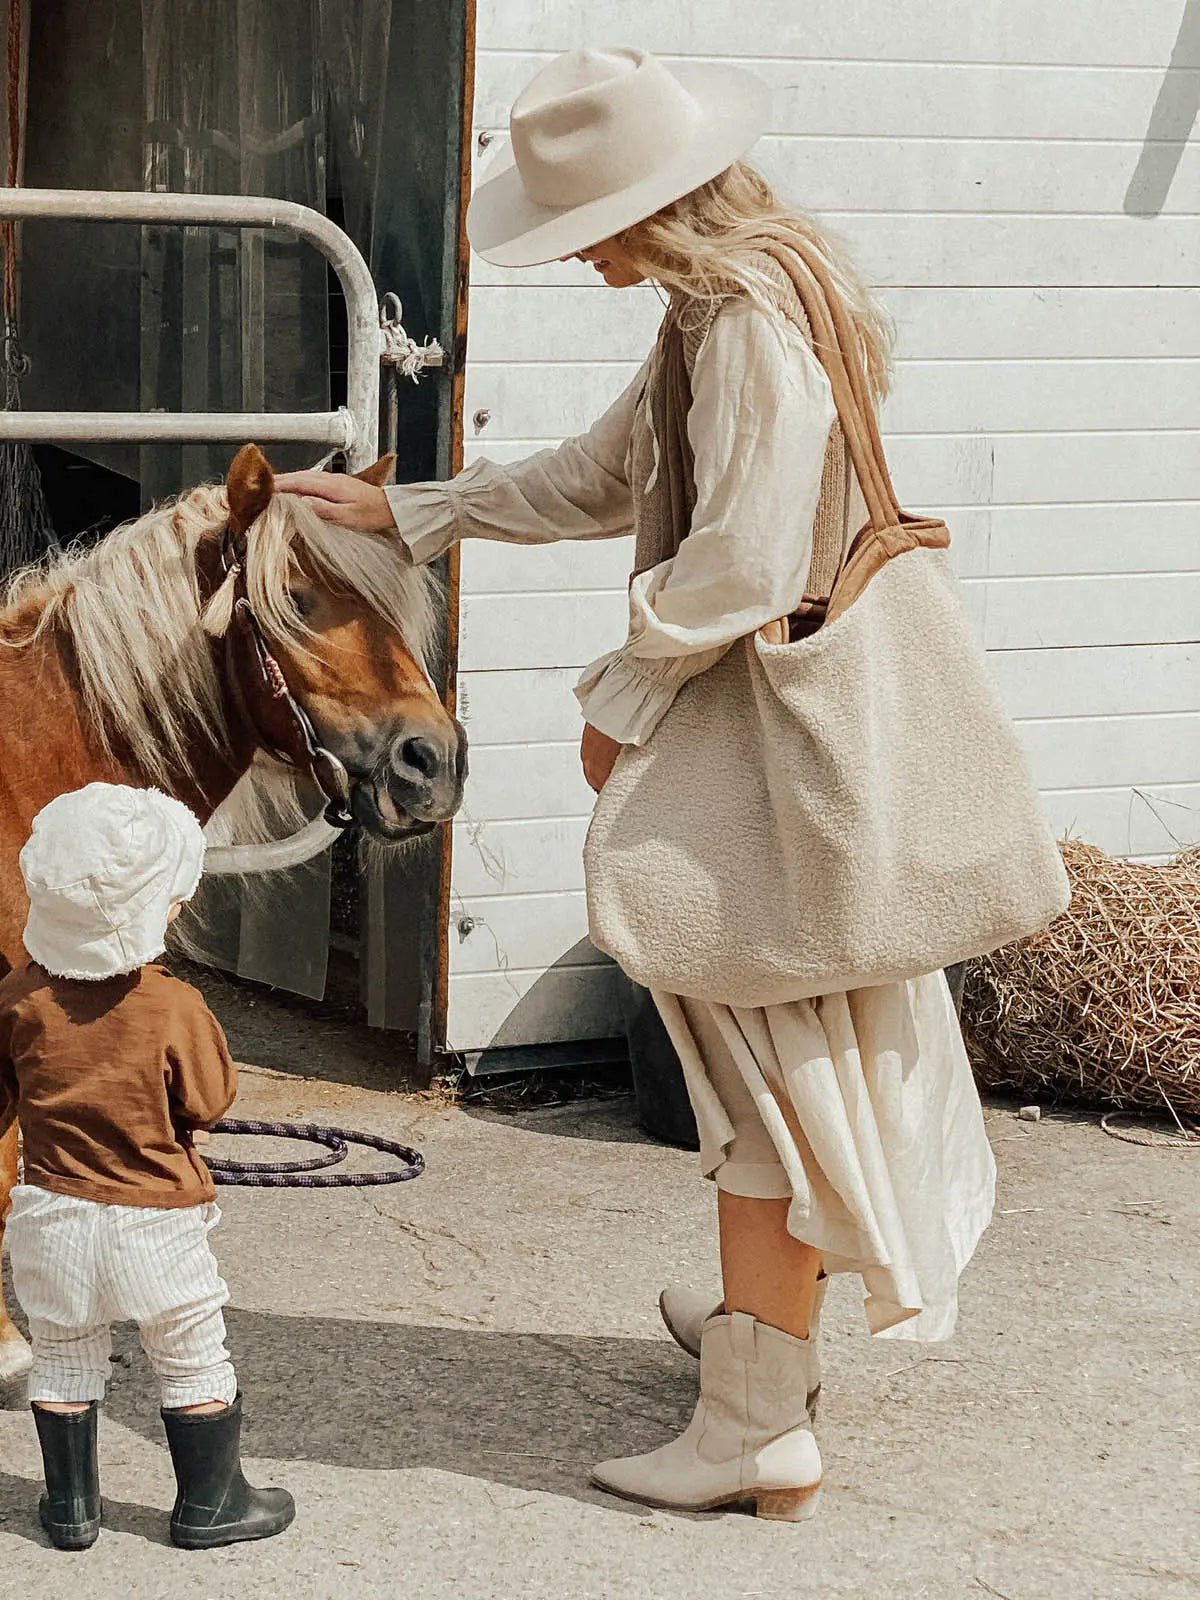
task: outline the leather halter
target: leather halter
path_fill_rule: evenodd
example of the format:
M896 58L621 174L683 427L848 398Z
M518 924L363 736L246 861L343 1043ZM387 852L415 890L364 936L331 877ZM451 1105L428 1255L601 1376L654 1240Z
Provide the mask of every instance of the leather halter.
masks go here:
M277 661L272 654L247 594L244 535L229 525L221 540L222 577L234 583L234 600L230 625L225 637L226 665L230 689L264 749L278 760L308 774L327 799L325 818L333 827L348 828L355 820L350 810L351 784L344 764L320 743L310 716L292 694Z

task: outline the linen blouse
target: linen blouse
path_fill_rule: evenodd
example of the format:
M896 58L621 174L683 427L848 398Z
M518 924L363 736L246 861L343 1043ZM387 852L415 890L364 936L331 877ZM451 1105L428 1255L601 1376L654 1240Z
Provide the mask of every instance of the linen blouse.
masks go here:
M645 744L685 682L715 664L734 642L795 609L804 592L828 438L836 413L828 378L802 332L741 297L723 304L695 358L688 432L695 459L696 502L691 531L676 555L631 580L626 642L587 668L576 690L586 721L621 744ZM415 563L431 562L458 539L483 538L521 544L620 537L634 530L638 499L648 485L630 483L634 428L650 426L643 392L653 377L653 355L621 396L586 433L509 466L480 459L450 481L390 487L386 491L400 534ZM657 468L657 448L651 452L650 482Z

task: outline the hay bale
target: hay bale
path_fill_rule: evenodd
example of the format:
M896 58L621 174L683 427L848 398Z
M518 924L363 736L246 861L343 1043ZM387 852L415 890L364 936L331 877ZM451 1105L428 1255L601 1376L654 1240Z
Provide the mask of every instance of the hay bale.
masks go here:
M1066 841L1060 847L1073 888L1071 907L1040 936L1008 946L968 965L963 1014L969 1048L980 1086L1071 1100L1099 1108L1167 1110L1168 1103L1179 1116L1200 1114L1200 846L1185 852L1164 867L1119 861L1080 841Z

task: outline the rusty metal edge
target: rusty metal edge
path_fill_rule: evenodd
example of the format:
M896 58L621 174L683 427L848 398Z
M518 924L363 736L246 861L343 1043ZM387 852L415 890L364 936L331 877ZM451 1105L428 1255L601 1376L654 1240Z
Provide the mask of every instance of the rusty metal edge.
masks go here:
M458 129L458 184L453 221L456 242L449 290L453 295L454 311L449 420L450 476L462 469L470 268L470 253L466 230L466 213L471 190L476 41L476 0L462 0L462 58L460 115ZM448 1017L450 908L453 864L453 824L447 823L441 830L441 857L434 934L433 968L429 1016L422 1015L418 1041L418 1067L431 1072L436 1052L445 1049ZM459 631L460 557L458 546L453 546L448 557L446 614L444 703L452 715L456 714Z

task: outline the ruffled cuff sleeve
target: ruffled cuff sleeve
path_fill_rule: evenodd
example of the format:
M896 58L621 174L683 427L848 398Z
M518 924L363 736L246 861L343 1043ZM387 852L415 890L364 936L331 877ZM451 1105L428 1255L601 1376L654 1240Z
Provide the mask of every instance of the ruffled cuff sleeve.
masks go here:
M385 493L401 539L414 565L425 565L437 559L460 537L456 490L450 482L430 482L419 484L385 486Z
M601 658L587 669L574 691L588 723L620 744L645 745L687 681L713 666L727 652L727 644L681 657L650 659L634 657L627 647Z

